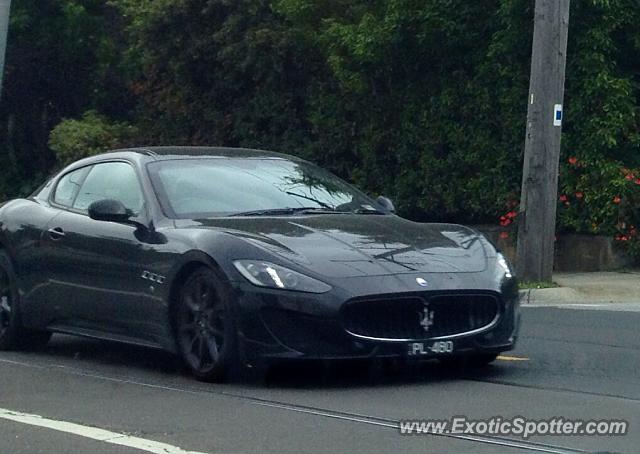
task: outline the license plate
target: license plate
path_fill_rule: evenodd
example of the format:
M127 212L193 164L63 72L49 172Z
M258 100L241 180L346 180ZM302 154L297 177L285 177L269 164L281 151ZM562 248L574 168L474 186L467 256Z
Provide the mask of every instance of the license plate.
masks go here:
M408 344L408 352L409 356L424 356L454 353L454 343L451 341L434 341L432 342L412 342Z

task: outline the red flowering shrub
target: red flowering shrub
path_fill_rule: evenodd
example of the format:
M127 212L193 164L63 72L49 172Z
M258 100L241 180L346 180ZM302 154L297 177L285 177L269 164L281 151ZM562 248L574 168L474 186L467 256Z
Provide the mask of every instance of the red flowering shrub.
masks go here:
M586 233L609 236L634 256L640 257L640 236L637 231L640 226L640 169L628 169L611 160L579 160L571 156L560 171L557 217L558 232ZM510 200L506 205L507 211L500 218L499 224L504 228L499 237L505 239L515 235L518 201Z
M559 185L559 202L557 215L559 231L604 235L613 237L617 242L635 256L640 256L640 237L635 226L640 226L640 183L635 182L640 179L640 169L626 169L615 161L602 159L588 160L569 158L568 165L561 166Z
M499 237L502 239L507 239L511 237L511 233L513 232L515 238L516 223L515 223L518 213L515 209L519 204L519 202L515 200L511 200L506 203L506 207L508 211L500 217L499 225L504 229L500 232Z

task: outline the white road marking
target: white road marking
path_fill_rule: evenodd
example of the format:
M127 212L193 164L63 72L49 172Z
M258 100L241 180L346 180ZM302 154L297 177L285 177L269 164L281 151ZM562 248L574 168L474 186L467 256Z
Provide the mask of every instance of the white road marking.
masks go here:
M0 419L8 420L33 426L41 427L103 442L118 445L125 446L139 450L156 454L207 454L205 453L187 451L175 446L163 443L101 429L68 422L50 419L37 415L18 412L0 408Z

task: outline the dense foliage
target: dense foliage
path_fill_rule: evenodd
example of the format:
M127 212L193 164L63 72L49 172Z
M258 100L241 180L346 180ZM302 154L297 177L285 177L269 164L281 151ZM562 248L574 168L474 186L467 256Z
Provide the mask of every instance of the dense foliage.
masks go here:
M101 153L107 150L112 150L134 144L139 134L137 128L128 124L110 121L95 111L87 111L80 120L67 119L58 124L51 132L48 146L53 150L60 165L65 165L87 156Z
M3 170L0 180L0 193L4 198L26 193L56 166L55 158L48 145L50 131L65 117L79 117L87 110L94 108L112 116L122 116L129 97L124 82L115 73L119 54L113 40L108 36L116 29L119 19L112 9L106 8L101 0L21 0L12 2L11 18L6 59L6 70L0 110L0 160Z
M503 213L515 213L520 186L532 32L533 0L196 0L23 0L14 3L7 60L7 80L0 113L3 173L0 189L7 197L24 191L43 174L59 162L118 144L205 144L262 147L300 155L326 166L373 192L393 197L403 215L416 219L492 222ZM561 229L633 237L626 229L639 223L635 182L626 178L640 165L640 126L638 96L640 85L640 7L635 0L578 0L572 2L560 196L571 197L570 204L559 201ZM577 158L580 167L568 162Z

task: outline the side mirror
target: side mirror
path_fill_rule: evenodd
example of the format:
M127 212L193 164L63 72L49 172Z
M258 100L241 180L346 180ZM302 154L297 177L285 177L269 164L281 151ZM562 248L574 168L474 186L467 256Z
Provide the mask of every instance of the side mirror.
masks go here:
M392 213L395 213L395 207L393 203L389 198L382 196L378 196L376 200L377 203L381 206L388 211Z
M119 222L124 222L129 220L132 216L131 211L126 208L122 202L112 199L105 199L91 203L88 209L88 214L91 219L102 221Z

